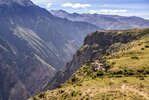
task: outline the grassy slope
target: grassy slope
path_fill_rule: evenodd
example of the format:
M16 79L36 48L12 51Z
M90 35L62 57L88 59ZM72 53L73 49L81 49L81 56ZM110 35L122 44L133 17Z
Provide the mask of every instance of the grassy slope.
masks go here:
M125 44L121 44L118 48L119 48L118 52L116 52L108 56L105 56L106 59L112 66L111 70L115 70L128 69L136 70L144 68L149 69L149 34L148 34L144 36L139 39L129 43Z
M50 90L43 93L41 93L34 97L32 97L32 99L37 100L73 100L71 99L77 100L81 100L79 99L86 100L96 100L94 99L101 100L148 100L149 98L149 46L149 34L147 34L139 39L129 43L125 44L120 44L120 45L116 47L117 51L103 57L111 67L109 71L107 72L102 72L100 71L96 72L92 71L92 65L90 64L86 64L81 67L72 77L71 79L66 82L66 83L59 86L59 88L50 91ZM139 31L135 33L139 34Z

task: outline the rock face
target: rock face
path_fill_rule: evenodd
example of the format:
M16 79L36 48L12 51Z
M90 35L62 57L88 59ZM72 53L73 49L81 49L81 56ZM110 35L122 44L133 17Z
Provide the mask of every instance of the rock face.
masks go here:
M55 74L59 70L65 65L65 63L71 59L72 55L75 51L81 44L84 37L90 32L100 29L94 25L82 22L74 22L66 20L61 18L55 17L47 11L35 5L29 0L0 0L0 85L0 100L26 100L29 96L41 91L44 87Z
M32 1L28 0L0 0L0 4L10 5L11 7L11 4L15 3L19 4L23 6L33 6L34 5Z
M112 52L117 48L113 48L111 47L115 44L125 44L131 42L140 38L141 37L146 36L144 35L148 34L149 29L145 29L143 30L134 30L116 31L97 31L90 34L85 38L83 46L79 49L73 57L73 60L66 65L66 67L64 67L62 71L58 72L57 73L56 75L48 85L48 89L53 89L57 87L61 84L65 82L72 76L74 72L78 70L81 66L82 65L86 62L91 61L95 58L98 57L98 59L104 57L102 56L108 53ZM138 32L140 34L135 34Z
M66 18L73 21L81 21L90 23L95 25L101 28L108 30L119 30L126 29L141 28L148 28L149 26L149 20L146 20L142 18L133 16L131 17L120 16L114 15L110 15L94 14L83 14L73 13L71 14L65 11L61 10L52 10L51 12L53 15L58 16L62 18Z

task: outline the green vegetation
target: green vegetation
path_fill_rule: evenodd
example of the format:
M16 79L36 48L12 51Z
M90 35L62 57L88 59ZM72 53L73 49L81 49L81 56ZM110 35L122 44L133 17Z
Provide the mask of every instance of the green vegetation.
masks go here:
M128 36L132 36L136 37L136 40L130 42L125 44L123 43L116 43L111 45L108 49L109 52L106 52L102 59L103 59L104 66L108 68L108 71L96 70L93 69L94 65L89 62L83 65L66 83L61 85L60 88L58 88L54 90L44 92L44 96L42 93L31 99L36 100L149 100L149 29L145 29L143 30L135 30L130 32L128 31L120 31L116 34L122 35L120 34L127 34ZM100 49L100 46L97 44L95 44L91 46L92 50L95 50ZM80 49L81 53L86 51L86 49L90 46L86 45ZM112 34L112 31L109 31L109 34Z

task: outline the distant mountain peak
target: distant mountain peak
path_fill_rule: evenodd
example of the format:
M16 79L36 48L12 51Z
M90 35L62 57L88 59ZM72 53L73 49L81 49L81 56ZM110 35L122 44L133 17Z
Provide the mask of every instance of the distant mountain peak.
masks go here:
M16 3L23 6L33 6L35 4L30 0L0 0L0 4L4 4L9 5Z
M69 15L69 13L64 10L52 10L50 12L53 14L55 14L62 15L60 14L65 15Z
M50 10L53 12L58 12L69 13L66 11L61 9L59 10Z

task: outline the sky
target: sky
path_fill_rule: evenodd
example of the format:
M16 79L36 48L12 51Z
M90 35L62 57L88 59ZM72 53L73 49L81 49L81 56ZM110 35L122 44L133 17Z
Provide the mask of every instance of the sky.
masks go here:
M73 12L80 13L92 13L105 14L114 15L131 16L135 16L142 17L148 19L149 19L149 0L32 0L35 4L43 8L45 8L50 11L51 10L65 10L70 13L75 13Z

